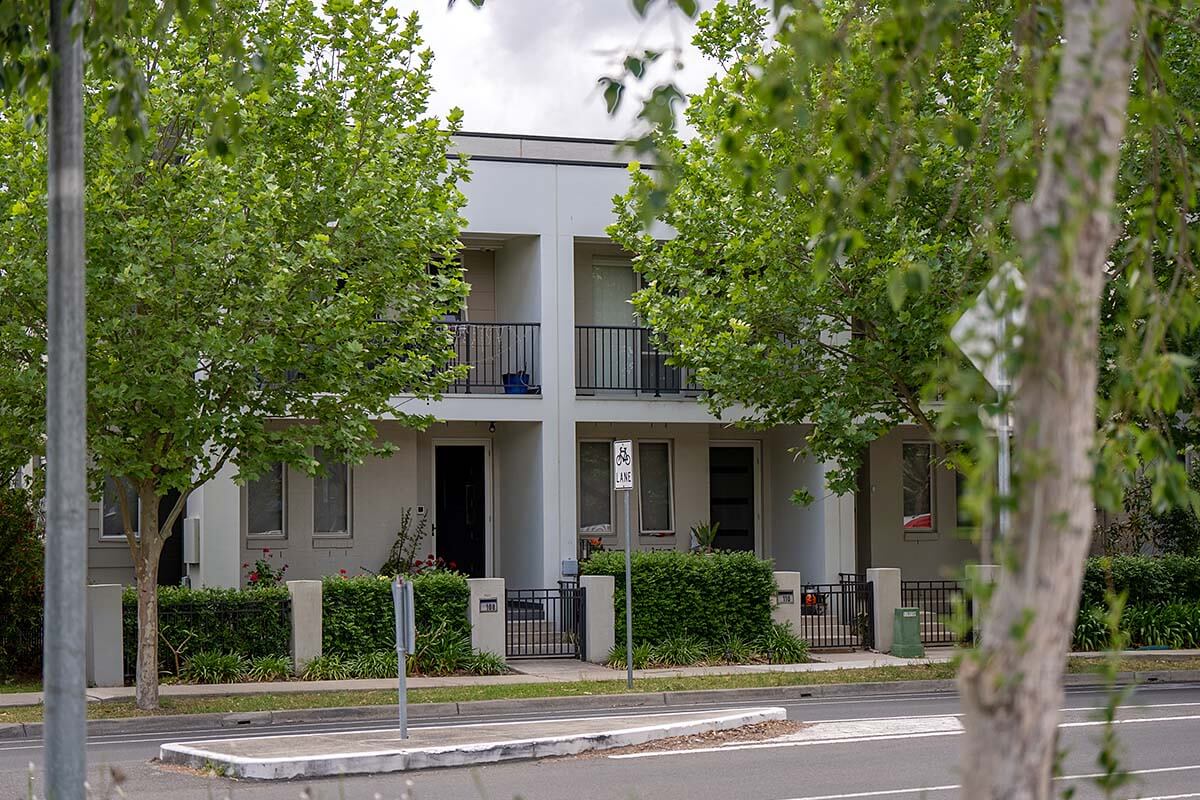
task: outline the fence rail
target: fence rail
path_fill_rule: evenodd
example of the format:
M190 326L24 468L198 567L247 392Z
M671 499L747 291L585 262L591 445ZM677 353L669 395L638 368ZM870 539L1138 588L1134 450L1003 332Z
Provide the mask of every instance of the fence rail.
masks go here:
M528 394L540 392L540 324L534 323L447 322L453 334L455 356L450 366L469 365L467 375L454 382L448 392L465 394L482 393Z
M798 635L809 642L812 649L854 649L871 647L874 643L873 588L869 582L843 579L835 584L804 584L799 601L802 605Z
M901 580L901 604L905 607L917 607L920 611L920 633L922 645L950 645L958 643L958 636L950 624L956 597L962 596L963 590L962 582L951 580Z
M519 589L506 589L506 655L511 658L534 657L582 657L586 650L584 641L585 627L585 590L572 582L560 582L559 588Z
M667 363L671 353L660 349L650 329L637 327L582 325L576 327L576 392L586 394L609 391L649 394L655 397L666 395L697 394L701 390L690 371Z

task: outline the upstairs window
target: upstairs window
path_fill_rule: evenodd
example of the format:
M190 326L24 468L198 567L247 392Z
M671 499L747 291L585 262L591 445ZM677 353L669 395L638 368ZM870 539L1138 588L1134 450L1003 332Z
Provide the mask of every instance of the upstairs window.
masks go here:
M902 500L903 528L907 531L931 531L935 529L933 474L934 459L933 444L928 442L905 442L902 446Z
M280 537L284 535L285 527L285 469L282 463L276 463L259 477L249 482L246 487L247 505L247 535L255 537Z
M349 466L342 462L336 462L320 447L314 449L314 456L321 466L314 480L313 502L314 506L314 536L350 536L350 473Z

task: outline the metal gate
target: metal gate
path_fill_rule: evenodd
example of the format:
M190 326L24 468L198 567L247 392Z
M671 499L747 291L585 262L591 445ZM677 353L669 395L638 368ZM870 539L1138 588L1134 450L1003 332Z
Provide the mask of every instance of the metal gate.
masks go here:
M586 651L584 639L585 629L585 590L574 583L564 581L556 588L530 589L506 589L506 654L508 658L545 658L549 657L584 658Z
M901 604L906 607L917 607L920 611L920 640L923 645L953 645L959 643L959 636L952 623L955 606L964 591L961 583L953 580L901 580Z
M870 648L874 645L873 585L852 575L842 575L838 584L804 584L801 592L800 637L808 641L812 649L851 649Z

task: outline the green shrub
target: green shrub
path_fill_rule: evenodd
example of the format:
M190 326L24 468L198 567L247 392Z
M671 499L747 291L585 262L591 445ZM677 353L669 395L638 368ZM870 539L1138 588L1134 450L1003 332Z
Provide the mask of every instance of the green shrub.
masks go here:
M472 656L469 666L469 671L475 675L497 675L511 672L504 659L491 652L475 652Z
M0 676L33 676L41 673L41 636L43 612L43 571L44 555L42 533L34 498L29 491L11 487L0 487L0 610Z
M771 625L771 604L775 590L772 563L756 558L753 553L727 552L699 555L670 551L633 553L631 565L633 588L633 625L635 642L661 643L671 636L687 635L711 647L731 633L752 642L768 631ZM580 567L586 575L613 575L615 580L616 638L620 643L625 638L624 601L624 554L617 552L598 552Z
M757 656L754 647L736 634L729 634L718 643L710 648L709 658L713 661L729 664L742 664L752 662Z
M707 653L706 645L698 639L688 635L673 635L658 643L651 646L650 660L654 665L667 667L686 666L694 665L705 660Z
M755 641L756 648L764 659L773 664L802 663L808 661L808 642L798 637L794 632L790 623L775 623Z
M247 670L247 662L238 654L213 651L199 651L184 660L180 676L185 682L206 684L229 683L238 681L245 677Z
M290 619L285 610L290 600L286 587L263 588L246 591L227 589L190 589L182 587L159 587L159 669L170 674L179 674L184 660L197 653L233 653L248 660L266 656L287 656L290 651ZM136 588L127 586L123 595L123 624L125 668L127 674L133 674L137 647L137 621Z
M390 580L372 577L326 578L323 583L323 653L351 658L365 654L395 649L394 614ZM440 626L460 635L471 636L468 612L469 588L465 575L446 572L433 572L414 577L415 620L418 631L430 631Z
M306 663L302 678L307 681L327 681L346 680L353 677L348 663L338 656L325 654Z
M256 682L281 681L287 680L292 676L293 666L290 657L284 656L263 656L250 659L246 672L246 678Z
M1081 608L1105 606L1105 595L1110 579L1115 593L1127 593L1127 607L1142 606L1146 604L1200 601L1200 556L1165 555L1161 556L1116 556L1089 559L1085 568L1081 597Z
M634 669L645 669L651 665L652 648L649 643L643 643L633 646L633 663ZM624 644L617 644L611 649L606 660L608 666L614 669L626 669L626 648Z
M413 668L421 675L445 675L469 671L474 655L471 645L469 632L465 633L457 628L442 623L431 630L417 630L417 642Z
M1140 647L1194 648L1200 645L1200 602L1183 603L1157 603L1125 607L1120 624L1122 636L1129 646ZM1079 611L1074 636L1074 647L1080 650L1100 650L1109 646L1110 638L1104 619L1106 609L1102 606L1093 606Z
M398 676L398 657L395 650L389 650L362 654L351 659L347 665L353 677L360 679L377 679L394 678Z

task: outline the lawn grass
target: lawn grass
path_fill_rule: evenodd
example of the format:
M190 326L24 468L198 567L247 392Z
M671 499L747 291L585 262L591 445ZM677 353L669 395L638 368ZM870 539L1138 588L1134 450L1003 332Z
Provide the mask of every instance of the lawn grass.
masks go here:
M804 672L779 672L683 677L638 678L632 690L627 689L623 680L479 685L413 689L409 691L409 703L462 702L482 700L517 699L740 688L752 688L904 681L953 678L956 668L950 662ZM122 718L174 714L217 713L239 713L274 710L279 711L317 708L379 706L395 704L395 691L350 690L334 692L305 692L205 697L163 696L156 712L139 712L130 699L88 704L89 719ZM1122 660L1120 670L1131 671L1200 669L1200 658L1162 660L1140 658ZM0 707L0 723L41 721L41 706ZM1101 659L1070 659L1067 670L1072 673L1094 672L1101 667Z
M0 681L0 694L11 693L37 692L41 690L41 682L36 679L13 679Z

